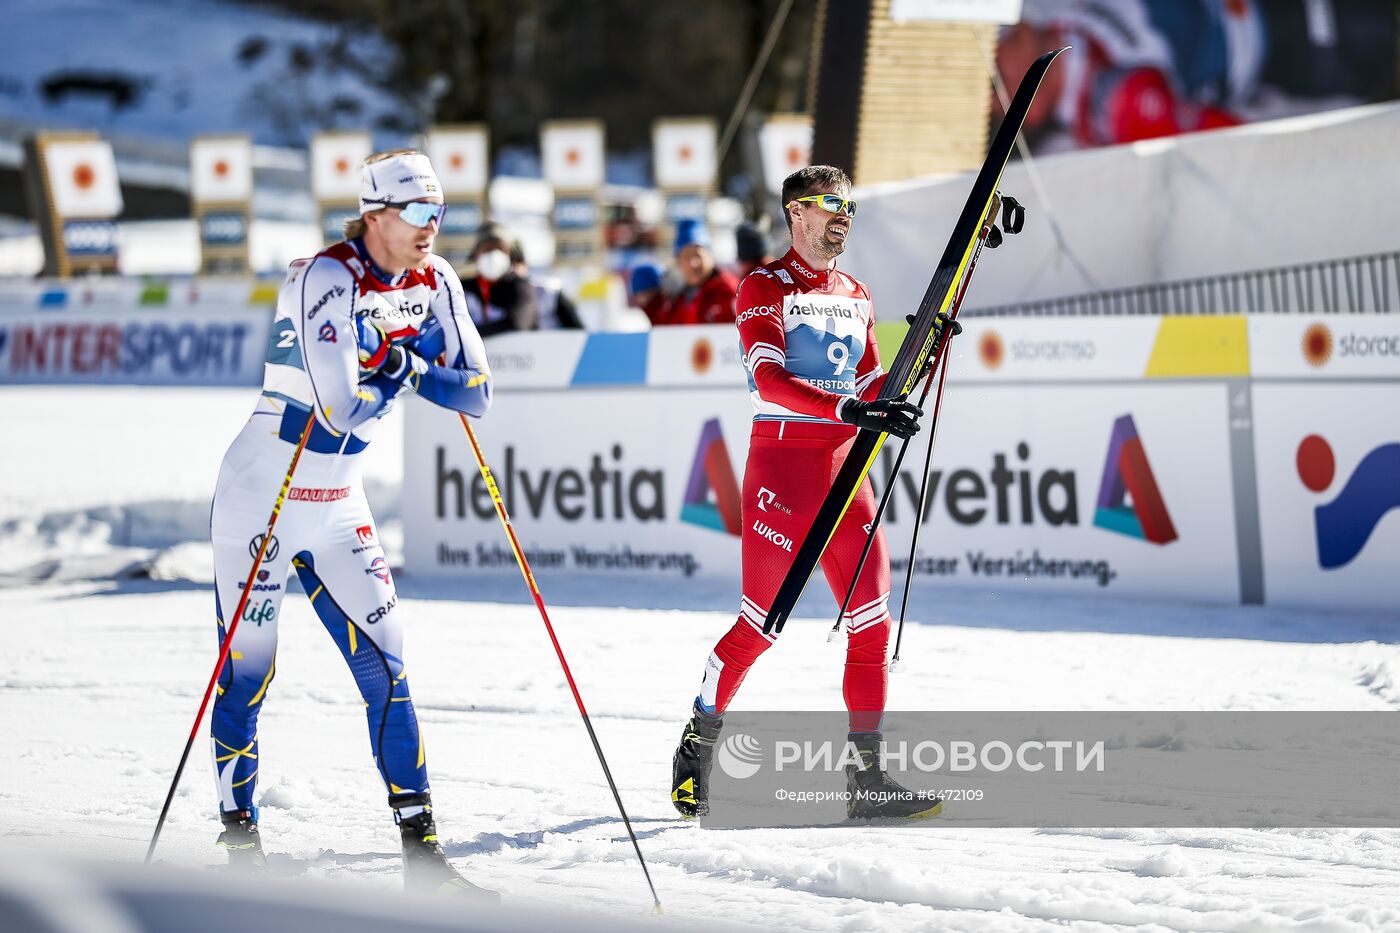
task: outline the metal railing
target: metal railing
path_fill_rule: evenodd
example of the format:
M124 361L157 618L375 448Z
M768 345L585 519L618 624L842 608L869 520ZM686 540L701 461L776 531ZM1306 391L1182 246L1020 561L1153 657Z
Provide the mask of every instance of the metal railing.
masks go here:
M1275 313L1340 314L1369 312L1393 313L1400 309L1400 252L1387 253L1171 282L965 310L966 316L1141 315L1195 315Z

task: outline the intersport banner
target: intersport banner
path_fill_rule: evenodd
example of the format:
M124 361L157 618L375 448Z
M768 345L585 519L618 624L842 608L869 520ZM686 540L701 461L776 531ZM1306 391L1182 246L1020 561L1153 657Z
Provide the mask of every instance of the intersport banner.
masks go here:
M1234 602L1240 597L1224 384L1103 386L950 386L933 466L916 575L947 584L996 591L1008 588L1179 596L1188 582L1192 600ZM761 518L762 503L741 498L751 412L743 389L574 389L569 391L501 393L477 432L533 569L542 576L552 570L676 581L739 576L739 529ZM427 575L451 575L482 569L517 570L457 419L422 405L407 405L405 485L421 492L405 499L406 568ZM918 499L922 445L898 477L889 477L892 453L880 459L871 474L879 492L891 480L898 485L886 521L899 574Z
M260 384L273 314L267 307L236 307L227 309L201 308L184 311L167 308L144 310L67 310L0 315L0 384L72 384L76 383L215 386Z

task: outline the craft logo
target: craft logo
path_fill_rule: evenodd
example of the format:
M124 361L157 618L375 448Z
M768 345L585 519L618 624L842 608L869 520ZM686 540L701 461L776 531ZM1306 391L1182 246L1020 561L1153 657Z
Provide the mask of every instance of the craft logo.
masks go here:
M372 625L377 623L395 609L397 602L397 595L395 594L389 598L386 604L378 607L366 616L366 624Z
M1164 545L1177 539L1177 534L1148 461L1145 449L1131 415L1126 413L1115 420L1099 489L1094 524L1106 530Z
M999 368L1005 356L1004 346L997 331L988 329L981 334L978 341L978 355L985 368L994 370Z
M736 733L726 738L721 744L717 754L718 763L722 771L730 777L739 780L750 778L759 771L763 759L762 748L758 740L752 736L744 733Z
M1320 368L1330 360L1333 352L1333 340L1331 332L1327 325L1322 323L1314 323L1307 327L1303 335L1301 347L1304 357L1308 364L1315 368Z
M680 516L681 521L736 536L740 535L740 492L717 417L704 422L683 501Z
M1400 508L1400 443L1387 443L1373 449L1363 457L1332 501L1315 507L1314 519L1319 565L1326 570L1337 569L1351 562L1361 551L1383 516L1392 510ZM1296 455L1297 472L1303 485L1313 493L1322 493L1331 486L1336 474L1336 459L1328 440L1316 434L1305 437L1300 443Z

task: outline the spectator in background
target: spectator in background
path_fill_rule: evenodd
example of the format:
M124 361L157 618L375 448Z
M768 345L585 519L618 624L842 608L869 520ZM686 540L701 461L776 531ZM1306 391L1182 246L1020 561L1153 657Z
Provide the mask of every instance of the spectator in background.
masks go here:
M753 223L745 222L736 228L735 232L738 264L737 263L738 278L741 283L757 267L773 261L775 257L768 253L767 238L763 230Z
M564 291L562 281L557 278L532 274L526 261L520 241L516 240L512 245L511 252L512 268L517 277L528 282L533 290L537 312L537 329L543 330L562 329L584 329L584 325L575 305Z
M653 328L670 323L671 303L662 286L662 270L657 264L644 262L631 269L629 280L630 303L645 313Z
M1255 92L1264 59L1264 29L1256 0L1118 0L1111 4L1067 4L1058 0L1026 0L1020 23L1004 31L997 47L997 68L1009 94L1014 92L1030 63L1043 52L1068 44L1074 47L1058 66L1049 70L1024 127L1031 135L1057 126L1082 147L1128 142L1239 124L1238 108Z
M685 286L675 300L671 324L704 324L731 323L735 321L735 304L739 283L733 275L716 267L708 232L701 222L694 220L682 220L677 224L675 246L676 264Z
M479 303L469 303L477 329L483 337L506 332L538 329L539 316L534 287L516 271L516 257L523 261L523 251L507 228L497 223L487 223L477 230L477 239L470 256L476 274L462 277L465 293L478 297Z

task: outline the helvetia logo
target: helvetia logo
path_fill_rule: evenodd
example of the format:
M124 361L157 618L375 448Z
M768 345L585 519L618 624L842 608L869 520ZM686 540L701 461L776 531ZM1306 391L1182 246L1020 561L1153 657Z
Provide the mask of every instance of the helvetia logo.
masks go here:
M712 418L704 423L687 485L680 516L682 521L736 536L740 535L740 493L718 418Z
M1373 449L1362 458L1341 490L1331 502L1316 506L1314 518L1319 564L1325 570L1337 569L1349 563L1358 556L1381 519L1389 512L1400 507L1400 443L1387 443ZM1321 493L1331 486L1336 474L1336 459L1330 444L1321 436L1313 434L1300 441L1296 456L1297 473L1304 486L1315 493Z
M1304 333L1301 346L1302 352L1307 363L1315 368L1320 368L1330 360L1333 352L1333 340L1331 332L1327 325L1322 323L1314 323L1307 327Z
M1094 524L1106 530L1164 545L1176 540L1178 536L1148 461L1145 449L1131 415L1126 414L1116 419L1112 430L1097 501Z
M739 780L750 778L760 770L763 757L761 745L754 737L744 733L737 733L725 739L721 744L717 753L718 764L723 772L730 777Z

